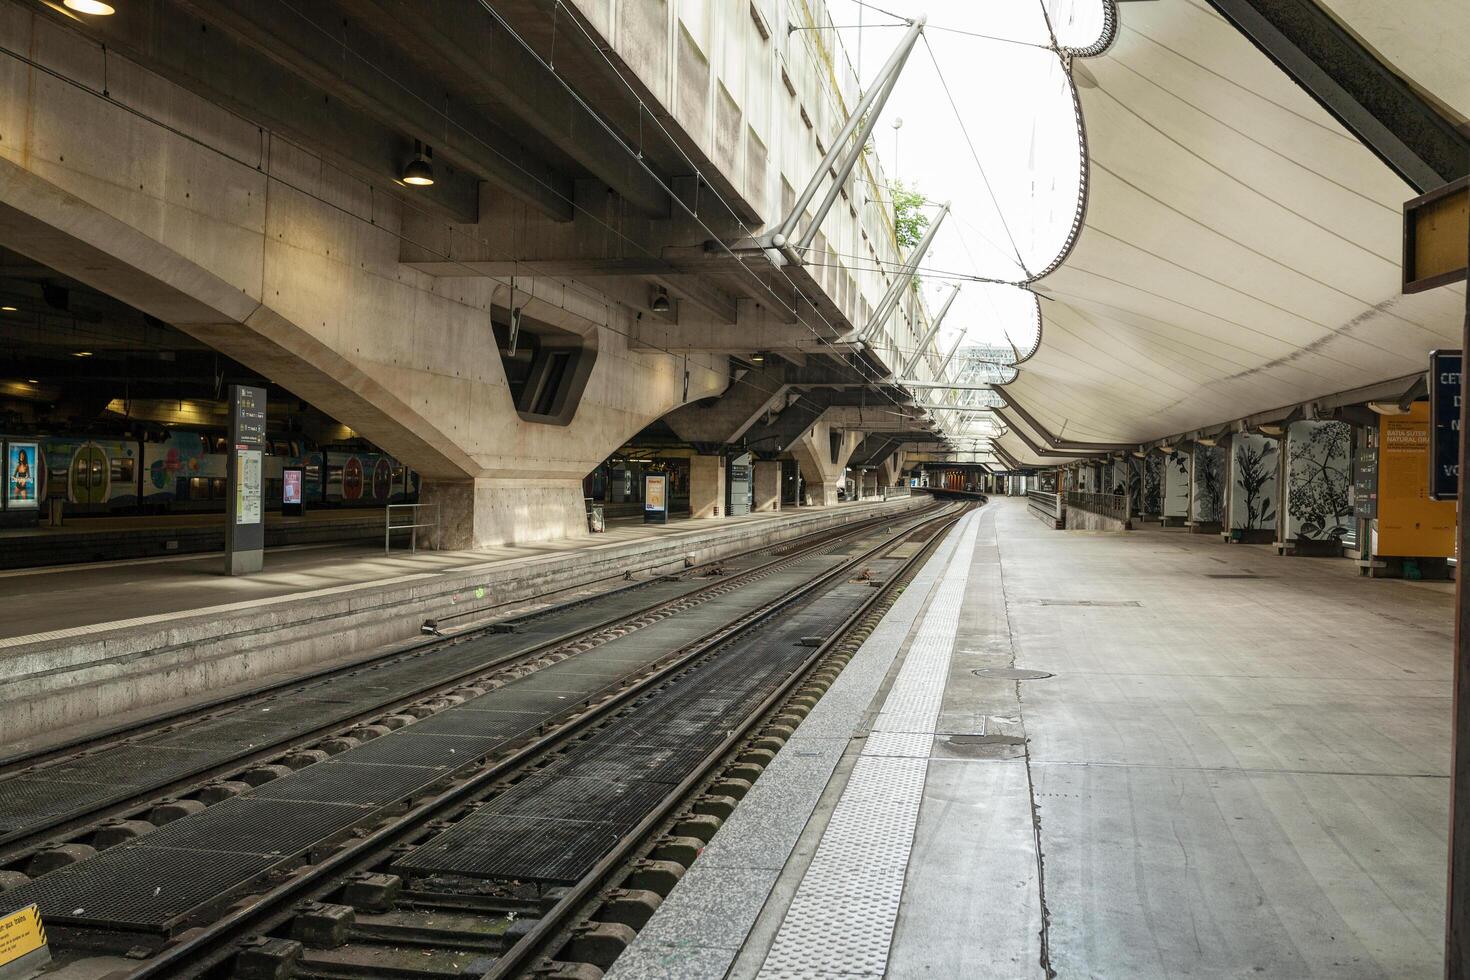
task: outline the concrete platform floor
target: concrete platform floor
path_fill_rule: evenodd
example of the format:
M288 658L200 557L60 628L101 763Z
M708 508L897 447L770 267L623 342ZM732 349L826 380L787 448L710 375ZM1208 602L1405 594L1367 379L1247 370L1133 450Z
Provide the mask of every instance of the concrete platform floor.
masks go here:
M1115 534L1053 531L1028 514L1024 501L1000 498L978 512L972 533L940 553L905 595L612 972L613 978L757 976L1022 977L1098 977L1428 978L1441 975L1447 832L1452 592L1447 584L1363 579L1346 559L1279 558L1266 546L1233 545L1173 528ZM1004 676L1011 667L1053 675L1027 681ZM898 816L911 799L917 810L908 831Z
M0 606L7 611L0 621L1 647L24 645L26 636L132 619L275 598L343 586L364 585L411 576L433 576L553 554L701 532L739 522L754 526L817 512L822 508L804 508L718 519L676 519L665 525L647 525L634 518L611 519L604 534L471 551L408 551L407 542L395 540L393 553L385 554L381 543L296 545L267 549L263 572L234 578L223 574L221 552L0 571Z

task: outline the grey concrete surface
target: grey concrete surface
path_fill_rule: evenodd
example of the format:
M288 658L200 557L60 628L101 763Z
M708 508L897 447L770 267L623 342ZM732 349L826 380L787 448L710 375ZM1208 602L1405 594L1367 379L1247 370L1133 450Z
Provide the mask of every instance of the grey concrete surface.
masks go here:
M417 638L424 617L485 616L504 604L599 581L661 573L733 553L758 548L876 514L900 512L925 505L926 498L916 497L661 525L624 524L600 536L465 552L432 552L392 557L331 549L295 552L273 559L263 575L227 578L199 561L125 563L99 569L39 570L0 576L0 592L14 635L0 635L0 712L14 741L85 726L172 700L205 696L247 682L257 683Z
M886 977L1045 977L1048 965L1061 978L1428 978L1440 975L1448 790L1451 591L1445 584L1362 579L1346 560L1277 557L1268 546L1230 545L1176 528L1113 534L1053 531L1028 514L1024 500L999 499L983 509ZM765 872L784 854L785 864L737 956L728 957L729 921L722 922L720 956L703 944L638 943L614 976L745 977L757 973L830 819L887 685L826 697L771 771L796 774L794 747L838 740L844 721L858 733L822 791L757 787L706 852L712 867ZM701 899L700 915L749 917L749 901L712 905ZM886 626L909 635L922 617L909 608ZM1011 666L1055 675L1020 681L991 673ZM657 918L681 914L680 888ZM909 641L880 637L901 655Z

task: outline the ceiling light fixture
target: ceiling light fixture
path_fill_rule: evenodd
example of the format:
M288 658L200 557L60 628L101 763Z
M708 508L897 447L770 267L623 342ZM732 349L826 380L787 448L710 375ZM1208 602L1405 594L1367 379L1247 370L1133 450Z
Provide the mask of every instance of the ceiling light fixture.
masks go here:
M752 363L760 364L764 362L765 358L763 354L759 352L757 352L750 355L750 359Z
M17 307L10 305L4 305L0 307L0 311L7 312L17 312Z
M32 378L28 379L26 383L34 385L39 384L39 379Z
M1379 415L1394 416L1410 414L1412 409L1395 402L1369 401L1366 405L1371 411Z
M79 13L98 16L108 16L115 13L115 8L101 0L63 0L63 5L67 8Z
M650 303L650 308L652 312L659 313L666 313L670 311L671 307L671 302L667 290L662 287L656 287L653 293Z
M416 139L414 158L406 164L400 177L403 183L415 186L429 186L435 184L432 160L432 147L426 146Z
M82 350L80 351L73 352L73 356L80 358L89 357L93 355L91 351Z

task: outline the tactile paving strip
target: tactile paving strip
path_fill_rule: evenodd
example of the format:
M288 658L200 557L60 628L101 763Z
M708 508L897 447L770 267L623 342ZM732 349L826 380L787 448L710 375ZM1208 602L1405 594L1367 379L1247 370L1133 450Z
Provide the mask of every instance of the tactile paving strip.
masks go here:
M974 514L963 519L959 541L879 715L878 724L855 765L758 975L764 980L790 976L884 976L927 773L928 751L917 757L897 754L918 745L915 735L931 742L942 698L978 526Z

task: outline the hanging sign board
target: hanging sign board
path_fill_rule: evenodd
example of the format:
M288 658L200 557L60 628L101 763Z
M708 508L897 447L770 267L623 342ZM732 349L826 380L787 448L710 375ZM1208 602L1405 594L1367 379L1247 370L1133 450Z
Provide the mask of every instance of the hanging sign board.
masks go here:
M1470 177L1464 177L1407 202L1404 206L1403 289L1404 293L1414 293L1465 280L1470 259Z
M664 474L655 474L651 473L644 476L644 523L668 523L668 476Z
M1458 350L1437 350L1430 353L1429 391L1430 419L1428 462L1430 466L1429 497L1433 500L1456 500L1458 493L1462 372L1462 352Z
M1456 504L1453 500L1437 502L1429 498L1429 409L1425 402L1415 402L1409 415L1380 417L1377 535L1375 555L1425 558L1454 556L1456 521Z
M228 479L226 537L226 572L231 575L248 574L263 568L264 521L263 508L263 459L266 443L266 391L262 388L232 385L230 391L230 451L227 457Z

